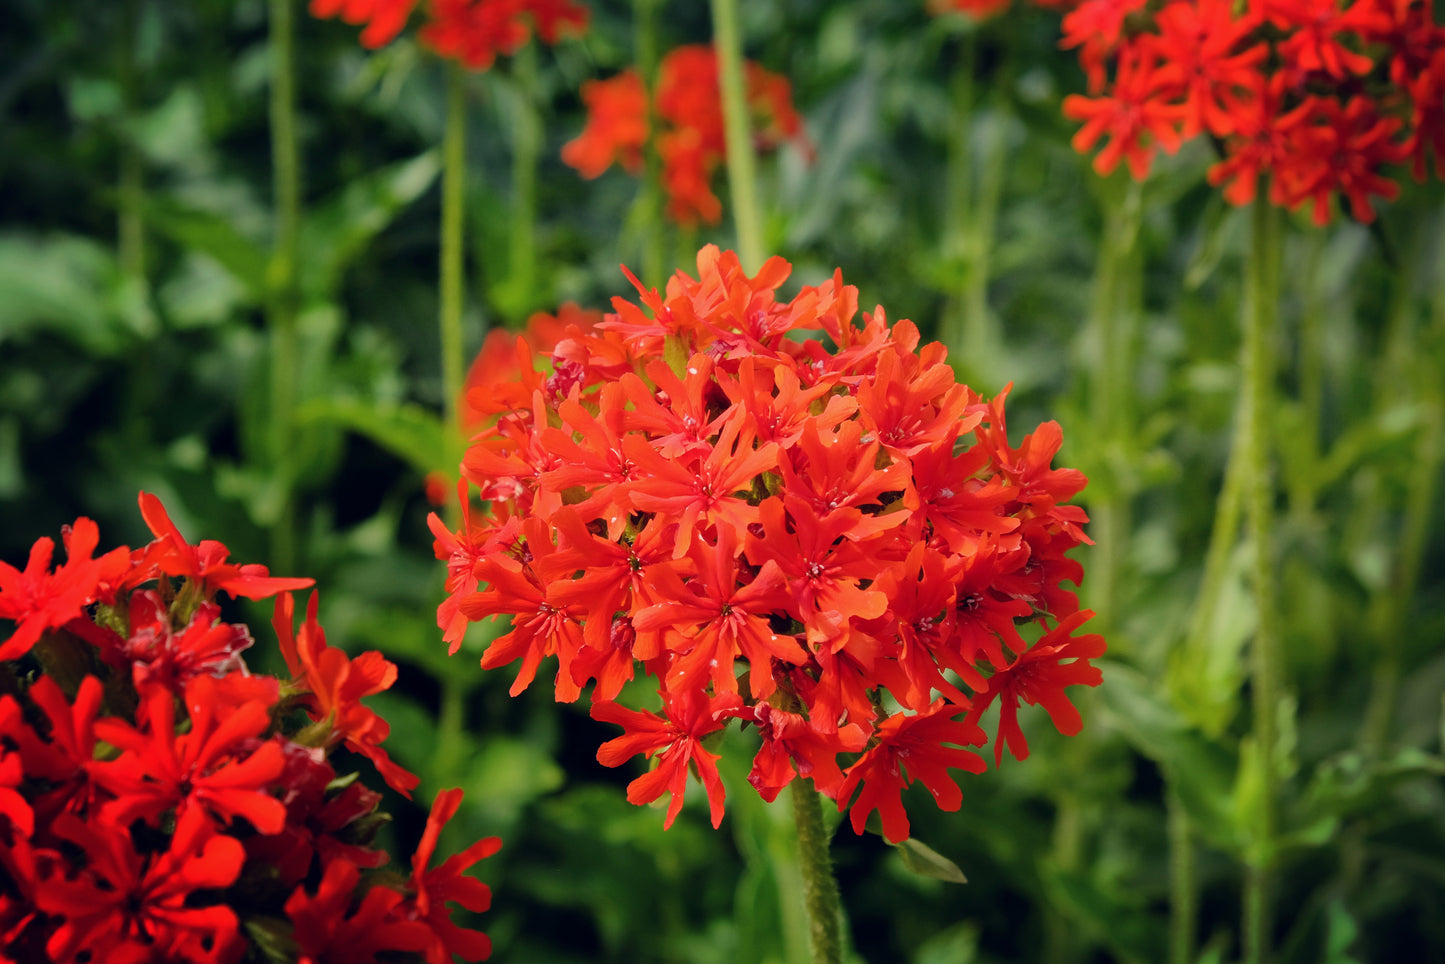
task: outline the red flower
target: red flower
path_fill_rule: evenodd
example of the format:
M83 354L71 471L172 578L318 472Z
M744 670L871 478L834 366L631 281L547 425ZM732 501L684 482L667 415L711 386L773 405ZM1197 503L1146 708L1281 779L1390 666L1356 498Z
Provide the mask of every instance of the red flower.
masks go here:
M649 133L647 92L639 73L629 68L607 80L590 80L581 86L581 96L587 111L587 122L581 134L562 148L562 161L577 170L584 178L595 179L614 163L620 163L629 173L638 174L643 168L643 153Z
M563 147L562 160L588 178L596 178L616 161L635 174L641 171L646 141L652 136L662 163L662 180L668 196L667 215L680 224L713 223L721 219L722 205L710 187L712 176L724 157L726 146L715 51L708 45L687 45L668 52L659 66L654 108L663 128L655 132L650 128L648 95L642 78L631 68L606 81L592 81L581 88L589 117L582 133ZM788 80L749 61L744 68L745 97L750 111L755 144L759 149L772 150L789 140L802 138L802 123L793 106Z
M869 814L877 810L882 820L883 836L893 844L909 837L909 823L900 792L915 780L925 784L943 811L957 811L962 804L962 792L948 771L955 768L978 774L986 768L983 758L961 747L986 743L985 734L970 720L955 720L964 708L939 699L928 711L913 716L896 714L885 719L877 731L875 744L849 768L837 795L840 810L846 807L856 788L863 786L849 812L854 831L861 834Z
M281 751L276 741L256 742L270 724L270 707L257 700L221 714L216 697L217 681L202 675L185 686L184 697L191 729L177 736L173 692L157 687L150 690L142 705L141 730L113 717L96 721L94 735L123 751L119 760L95 765L95 779L117 797L101 808L106 817L125 827L139 817L154 825L162 813L175 808L178 818L195 807L226 823L242 816L261 833L277 833L285 823L285 807L267 791L285 767Z
M129 551L123 546L97 559L91 558L99 539L98 529L92 520L82 517L63 534L68 560L52 573L50 567L54 546L53 540L41 537L32 547L26 567L21 571L0 560L0 617L17 623L15 631L0 647L0 660L13 660L25 655L47 630L60 628L80 615L84 606L91 602L102 580L122 570L128 561Z
M724 808L724 791L716 765L717 755L702 748L702 738L723 728L727 715L741 706L741 700L733 693L709 699L698 687L688 686L676 694L663 692L665 716L627 709L611 702L595 702L590 713L595 720L622 725L625 734L605 743L598 749L597 758L604 766L615 767L640 752L655 760L655 768L632 781L627 788L628 801L634 804L649 803L668 791L671 797L664 823L665 829L671 826L683 804L689 768L695 767L705 788L709 803L712 826L720 826Z
M474 913L488 910L491 900L491 890L478 880L462 874L476 862L497 853L501 846L500 838L490 837L475 842L462 852L449 858L440 866L431 870L426 869L430 862L442 829L455 813L464 795L460 789L440 791L434 801L420 842L413 856L410 883L414 896L400 907L400 913L410 919L425 922L435 937L425 951L429 964L451 964L453 954L460 954L468 962L490 958L491 942L485 933L458 927L451 919L445 904L455 903Z
M157 539L144 550L145 565L153 564L167 575L186 578L197 585L202 595L208 599L217 589L235 597L262 599L279 593L307 588L314 584L314 579L270 577L266 567L258 564L240 565L226 563L230 550L215 540L202 540L196 547L187 543L171 520L160 500L152 494L142 492L139 499L142 516Z
M588 9L567 0L430 0L429 21L420 31L421 40L442 56L455 58L472 70L489 70L497 56L514 54L529 40L533 25L544 41L555 45L563 31L584 29L588 19Z
M389 951L420 952L432 943L434 936L427 924L401 916L400 906L405 898L403 893L383 885L371 886L358 903L354 901L360 879L360 870L348 860L335 859L327 862L314 896L300 885L285 902L284 909L293 926L293 932L299 951L298 964L373 964L377 954Z
M1000 765L1005 744L1019 761L1028 758L1028 745L1016 718L1019 701L1043 705L1058 730L1065 735L1076 735L1083 726L1080 715L1063 691L1070 685L1096 686L1101 680L1101 672L1089 661L1103 654L1105 647L1103 637L1097 634L1071 635L1072 631L1095 614L1086 610L1070 615L1021 654L1006 668L993 675L986 689L975 700L967 719L974 725L996 698L1000 703L999 733L995 743L995 764Z
M1114 83L1110 92L1094 99L1072 94L1064 99L1063 112L1066 117L1085 122L1072 140L1073 148L1082 153L1089 152L1102 136L1110 139L1095 159L1093 166L1099 175L1106 176L1114 170L1120 159L1126 160L1133 178L1141 181L1148 173L1156 146L1171 154L1177 150L1182 140L1179 128L1184 112L1180 105L1169 103L1161 95L1157 56L1148 46L1125 46L1119 56Z
M138 961L160 960L206 964L239 959L242 948L235 911L221 903L194 903L193 894L226 888L236 881L244 861L244 851L238 840L215 832L198 809L180 813L168 850L150 858L136 850L128 832L105 822L84 822L68 813L55 818L54 833L79 847L86 857L82 868L73 879L48 878L37 892L36 903L42 911L63 917L45 947L51 960Z
M360 702L362 698L388 689L396 681L397 667L378 653L370 650L351 660L343 650L327 645L325 635L316 618L318 599L316 592L309 599L306 620L298 634L293 634L294 600L288 592L277 599L273 620L284 659L296 685L304 691L303 700L314 721L324 726L324 742L328 746L343 742L351 749L370 759L389 786L407 798L420 779L393 762L380 745L390 733L390 724Z
M697 278L677 274L663 293L638 286L639 304L620 300L595 332L575 332L553 350L567 367L566 391L539 387L475 436L463 469L492 503L492 517L468 516L456 535L433 523L451 595L438 614L450 637L460 634L456 619L511 614L513 626L482 657L485 669L522 659L512 693L528 686L544 657L558 656L557 696L570 701L591 681L594 716L626 730L598 751L607 766L641 752L654 759L653 771L630 782L628 799L639 804L672 792L667 824L674 820L693 767L707 789L714 824L722 818L723 794L715 760L701 741L735 717L756 726L763 739L749 781L768 800L797 775L811 777L822 792L845 797L864 783L855 819L884 808L891 834L900 834L902 759L951 807L956 793L934 778L949 766L980 767L979 757L945 744L983 742L975 723L953 721L1023 649L1023 626L1077 611L1077 599L1059 583L1081 579L1081 568L1064 554L1084 540L1082 510L1065 503L1085 482L1081 474L1052 466L1062 435L1048 422L1014 448L1008 441L1001 397L987 404L956 380L940 345L923 346L915 324L889 325L881 308L854 324L858 296L838 275L785 301L777 296L789 266L777 257L749 276L731 252L699 251ZM639 670L658 679L663 715L613 704ZM838 756L862 751L875 739L846 787ZM897 703L919 716L893 716L885 709ZM946 715L932 701L939 691L950 699Z
M361 35L361 43L368 48L376 48L386 45L401 32L419 0L310 0L309 9L312 15L321 18L338 17L348 24L354 25L367 24Z

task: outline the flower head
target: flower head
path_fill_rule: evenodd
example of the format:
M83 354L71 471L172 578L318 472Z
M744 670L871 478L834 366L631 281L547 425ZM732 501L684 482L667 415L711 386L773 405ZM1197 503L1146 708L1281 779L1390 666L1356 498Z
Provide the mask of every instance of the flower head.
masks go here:
M945 808L957 808L960 792L949 771L981 769L983 758L963 747L987 742L970 710L998 699L991 681L1030 654L1048 619L1072 628L1088 617L1061 582L1081 579L1081 569L1063 554L1083 541L1084 512L1067 502L1085 484L1081 473L1052 466L1062 435L1048 422L1014 447L1007 438L1002 396L988 402L957 382L940 345L924 345L909 321L889 326L881 308L856 323L857 295L838 275L785 301L776 295L789 266L777 257L749 277L731 252L701 250L696 278L679 273L662 292L638 287L640 304L620 299L595 330L576 330L556 344L550 361L569 378L554 391L543 360L520 369L533 389L476 434L461 470L491 503L486 512L467 505L462 530L452 534L433 516L439 556L448 562L448 598L438 621L455 640L458 620L510 615L512 626L482 653L484 669L521 662L511 692L518 694L556 657L555 696L572 702L591 689L592 715L625 730L598 751L605 766L643 755L652 768L628 784L628 799L639 804L671 794L665 824L677 819L691 773L701 778L715 826L723 816L724 793L710 737L737 720L757 729L762 740L749 781L768 800L800 776L853 811L855 825L881 810L890 840L908 833L899 792L912 779L925 783ZM657 679L660 709L622 706L623 683L642 674ZM1055 701L1036 672L1021 698ZM1085 671L1047 677L1058 685L1098 682ZM1086 671L1093 648L1075 654Z

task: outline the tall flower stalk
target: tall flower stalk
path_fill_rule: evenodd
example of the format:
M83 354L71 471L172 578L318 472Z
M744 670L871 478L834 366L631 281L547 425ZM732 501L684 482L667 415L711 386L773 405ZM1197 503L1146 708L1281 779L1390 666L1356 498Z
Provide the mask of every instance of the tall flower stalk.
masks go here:
M297 269L300 217L300 165L296 126L294 17L292 0L269 0L272 58L270 109L273 179L273 247L268 273L267 319L271 339L270 454L280 501L272 528L272 553L277 565L288 569L294 561L293 533L295 529L292 458L297 379L299 375L297 318L300 298Z
M1239 430L1243 435L1245 501L1257 619L1250 660L1254 748L1257 755L1259 795L1253 845L1246 858L1243 941L1246 962L1264 964L1270 957L1274 852L1276 846L1280 773L1278 716L1284 694L1273 537L1274 491L1270 466L1270 425L1275 376L1271 342L1277 329L1281 237L1279 210L1261 201L1253 205L1250 250L1246 263L1242 363L1243 394Z
M757 199L756 176L756 158L749 126L749 114L744 82L744 66L738 0L711 0L715 44L726 134L727 170L739 256L746 270L755 271L761 266L764 252L761 216Z

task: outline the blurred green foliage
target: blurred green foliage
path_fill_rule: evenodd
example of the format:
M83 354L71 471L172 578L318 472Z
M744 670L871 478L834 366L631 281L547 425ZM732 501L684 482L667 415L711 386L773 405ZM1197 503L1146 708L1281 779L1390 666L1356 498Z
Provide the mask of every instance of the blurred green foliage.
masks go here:
M909 801L916 836L968 877L966 886L916 874L877 836L839 832L833 849L857 959L937 964L1166 960L1169 922L1168 794L1197 838L1198 961L1237 956L1241 860L1275 847L1280 872L1274 938L1281 962L1445 960L1445 802L1441 740L1445 661L1445 548L1437 513L1445 323L1445 213L1438 184L1408 184L1375 226L1290 224L1274 424L1287 699L1281 705L1282 832L1269 842L1254 836L1260 781L1243 690L1255 614L1241 555L1198 634L1189 631L1234 412L1245 217L1204 185L1207 146L1162 159L1142 190L1097 178L1070 146L1058 102L1083 82L1071 53L1057 51L1057 15L1025 7L975 28L899 0L791 0L743 5L748 56L789 77L816 156L792 147L763 165L767 245L794 263L793 285L821 280L839 265L864 301L939 334L977 282L998 337L956 360L970 383L990 393L1013 381L1014 431L1057 417L1067 438L1060 460L1091 474L1085 502L1123 508L1116 586L1099 606L1113 654L1101 690L1081 696L1086 731L1066 741L1037 726L1034 756L966 781L963 811L940 814L923 793ZM269 353L263 320L272 237L266 5L258 0L10 2L0 42L0 444L0 555L10 561L81 513L100 520L106 544L144 542L135 493L160 493L186 535L224 540L237 560L269 562L282 502L295 499L293 575L315 576L332 641L381 650L403 667L398 688L372 701L393 725L393 756L423 776L422 795L456 784L468 792L449 845L498 833L506 847L481 869L497 896L485 921L503 961L797 962L806 927L790 902L789 822L748 788L746 735L724 753L729 816L714 832L695 792L674 829L623 797L631 773L602 769L592 754L614 732L536 688L509 699L510 674L479 671L480 635L449 659L434 622L443 569L431 556L423 475L455 464L456 442L442 433L435 290L444 71L408 39L368 54L346 25L297 16L303 194L294 463L281 475L267 457ZM506 62L470 80L467 342L567 300L600 307L630 290L617 265L637 265L650 232L662 231L679 269L703 242L730 243L728 225L692 232L646 222L635 179L617 170L583 182L557 156L584 123L578 86L632 62L632 7L598 1L587 36L538 53L527 76ZM1108 426L1090 414L1108 385L1091 305L1111 217L1129 203L1138 214L1124 251L1123 339L1113 371L1130 386L1124 421ZM535 271L524 286L512 275L512 144L527 103L542 116ZM709 38L706 5L670 3L659 8L663 47ZM395 802L397 852L407 854L420 833L418 812Z

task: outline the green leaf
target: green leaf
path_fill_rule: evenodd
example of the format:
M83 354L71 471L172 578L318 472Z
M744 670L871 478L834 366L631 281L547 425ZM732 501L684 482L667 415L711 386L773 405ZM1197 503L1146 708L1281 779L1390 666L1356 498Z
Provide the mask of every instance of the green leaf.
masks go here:
M253 299L260 301L266 297L269 254L261 245L242 235L222 216L155 197L148 197L144 206L144 216L150 227L185 248L193 249L212 258L243 286Z
M1122 734L1133 747L1160 766L1201 835L1222 847L1231 848L1238 844L1230 815L1231 795L1237 765L1230 752L1191 727L1173 706L1156 696L1151 683L1142 673L1129 666L1110 662L1103 668L1106 684L1099 689L1107 723Z
M952 883L965 884L967 879L963 872L955 863L915 838L910 837L895 846L905 866L912 872L921 876L928 877Z
M1046 884L1056 907L1088 934L1112 950L1118 959L1129 964L1160 961L1167 943L1167 930L1161 919L1145 909L1126 905L1102 888L1089 876L1081 872L1053 870L1046 874Z
M300 280L306 292L314 298L330 299L339 284L343 273L372 239L389 225L397 215L432 185L441 169L437 151L428 151L415 158L387 166L352 180L335 195L314 208L305 218L300 231Z
M298 407L297 418L300 423L316 422L340 425L361 433L423 473L441 469L454 470L458 460L451 457L460 449L460 442L453 444L440 417L422 407L408 404L380 403L368 399L342 397L310 400Z
M1354 943L1359 934L1359 926L1340 900L1336 900L1329 905L1324 964L1360 964L1359 960L1349 953L1350 946Z

